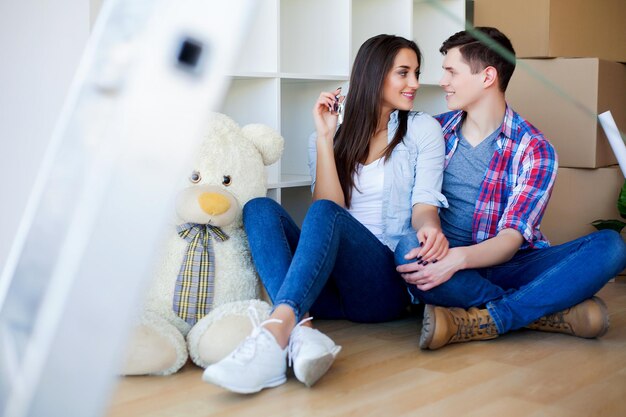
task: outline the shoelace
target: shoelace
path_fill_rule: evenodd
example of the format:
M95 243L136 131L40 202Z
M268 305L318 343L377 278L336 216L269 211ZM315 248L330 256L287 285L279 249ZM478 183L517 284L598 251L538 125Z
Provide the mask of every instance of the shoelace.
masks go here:
M309 317L300 321L294 328L289 339L288 350L288 366L292 366L293 362L293 358L297 355L302 345L302 341L300 337L297 337L296 329L301 326L305 323L309 321L313 320L313 317Z
M565 321L564 312L558 312L553 314L543 317L538 320L539 324L542 326L550 327L556 329L569 329L572 327Z
M477 335L492 334L492 328L488 320L483 323L482 317L477 318L467 318L455 316L454 320L457 325L457 331L455 335L456 340L469 340L473 335Z
M258 336L260 335L265 325L271 323L281 323L284 321L277 319L268 319L262 322L259 317L257 311L252 307L248 307L248 315L253 327L251 334L232 352L231 357L241 363L245 363L254 357L259 340Z
M456 322L457 326L457 331L455 336L457 340L465 340L471 337L474 329L476 320L472 319L467 320L467 319L459 317L454 317L454 321Z

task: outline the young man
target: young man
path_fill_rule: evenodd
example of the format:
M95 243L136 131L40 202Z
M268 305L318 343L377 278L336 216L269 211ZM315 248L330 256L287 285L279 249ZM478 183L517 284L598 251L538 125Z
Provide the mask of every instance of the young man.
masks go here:
M522 327L565 333L588 338L600 337L607 331L609 323L606 305L595 294L608 280L626 267L626 246L618 233L611 231L598 232L552 248L538 227L551 193L557 169L557 156L552 146L539 131L509 107L505 99L505 90L515 67L515 52L508 38L495 28L483 27L457 33L446 40L440 50L444 56L444 75L440 82L445 92L449 112L437 117L443 128L446 145L446 167L442 190L450 206L440 212L442 228L451 246L445 257L430 262L429 242L417 242L415 232L402 239L396 250L397 269L406 281L414 302L418 300L426 304L420 344L421 349L437 349L450 343L489 339Z

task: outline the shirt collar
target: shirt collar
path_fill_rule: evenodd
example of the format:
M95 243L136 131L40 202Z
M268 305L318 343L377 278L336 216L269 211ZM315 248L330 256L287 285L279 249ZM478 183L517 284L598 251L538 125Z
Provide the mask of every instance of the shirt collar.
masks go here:
M501 151L505 148L507 141L514 140L512 133L515 126L514 112L507 103L503 121L500 127L500 132L496 141L499 150ZM466 114L466 111L458 111L450 120L449 125L449 130L454 132L457 139L461 136L459 131L462 125L462 122Z
M398 123L398 116L399 112L396 108L390 115L389 125L397 125Z
M515 122L515 116L514 111L510 108L508 104L506 106L505 113L501 129L502 134L509 140L514 139L513 133Z

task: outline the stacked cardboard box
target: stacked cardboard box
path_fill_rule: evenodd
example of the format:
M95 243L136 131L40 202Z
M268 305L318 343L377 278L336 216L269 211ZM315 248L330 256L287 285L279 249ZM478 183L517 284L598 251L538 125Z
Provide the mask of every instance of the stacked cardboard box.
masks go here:
M512 40L518 58L579 57L595 57L611 61L626 62L626 7L625 0L474 0L474 26L491 26L499 28Z
M616 203L619 193L624 182L624 177L618 165L604 168L588 169L559 167L552 195L541 224L541 231L549 238L551 245L558 245L588 234L597 230L590 224L596 220L621 219ZM626 269L619 274L622 278L626 278Z
M553 193L540 228L554 245L562 243L595 231L590 222L600 219L620 219L616 204L624 179L608 141L597 119L597 114L610 110L621 131L626 131L626 65L621 63L626 61L626 0L474 0L474 26L495 26L510 37L518 57L518 65L507 90L507 100L512 107L543 132L554 145L559 157L559 168Z
M610 110L618 126L626 130L626 65L595 58L554 58L552 59L519 59L518 64L507 90L507 98L511 106L545 134L558 152L559 166L573 168L595 168L608 166L618 163L596 115Z
M617 165L612 167L592 169L566 168L560 166L551 199L545 212L541 227L542 232L547 236L552 244L561 244L593 232L595 228L590 223L599 219L620 219L616 201L624 180L623 174Z

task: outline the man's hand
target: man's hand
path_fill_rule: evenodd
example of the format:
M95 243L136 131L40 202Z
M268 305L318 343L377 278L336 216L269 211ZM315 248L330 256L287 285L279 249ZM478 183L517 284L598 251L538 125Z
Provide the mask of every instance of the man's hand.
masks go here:
M429 263L425 265L419 261L397 266L396 270L400 273L402 277L407 283L415 285L420 291L426 291L438 286L447 281L458 271L464 268L465 258L462 246L458 248L453 248L448 250L447 255L435 263ZM418 249L414 249L406 255L410 255Z

